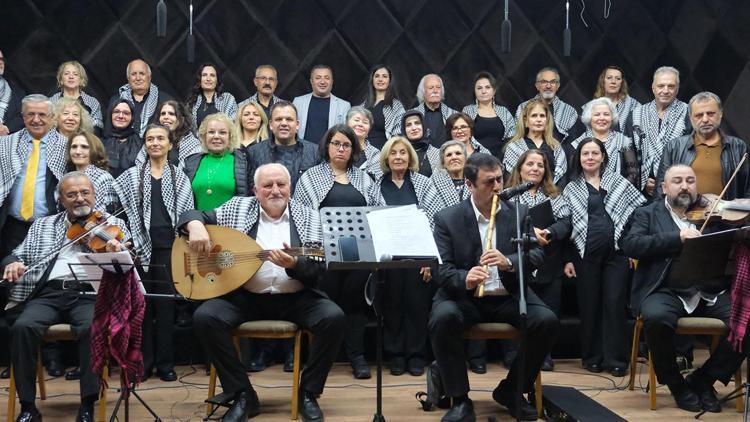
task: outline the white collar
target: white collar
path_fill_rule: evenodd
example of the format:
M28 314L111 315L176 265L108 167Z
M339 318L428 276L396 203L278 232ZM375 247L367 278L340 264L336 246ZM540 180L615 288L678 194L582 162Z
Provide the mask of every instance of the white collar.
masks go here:
M260 208L260 217L263 222L277 223L280 222L289 222L289 208L288 203L282 216L277 219L270 217L265 211L261 205Z

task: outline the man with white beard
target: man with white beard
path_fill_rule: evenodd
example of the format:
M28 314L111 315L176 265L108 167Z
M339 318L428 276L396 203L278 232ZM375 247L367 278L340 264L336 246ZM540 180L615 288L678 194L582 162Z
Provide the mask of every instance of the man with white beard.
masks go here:
M457 111L449 107L443 102L445 98L445 88L442 80L440 76L436 74L428 74L423 76L419 83L416 94L419 104L413 109L419 111L424 117L425 139L434 147L439 148L444 142L448 140L445 122L452 114L457 113Z

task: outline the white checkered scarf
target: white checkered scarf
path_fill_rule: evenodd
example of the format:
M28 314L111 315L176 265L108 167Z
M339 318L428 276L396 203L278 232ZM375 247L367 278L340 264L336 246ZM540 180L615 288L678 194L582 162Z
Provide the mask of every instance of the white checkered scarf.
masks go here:
M215 210L218 225L229 227L247 234L257 222L259 217L260 207L259 203L256 197L234 197ZM293 221L302 244L313 242L320 242L322 239L322 228L320 222L319 214L311 209L298 203L290 198L289 204L290 214Z
M365 146L364 151L365 157L365 161L359 168L363 171L371 175L374 180L378 180L384 175L380 167L380 150L375 147L371 145L369 141L365 140Z
M8 196L17 177L21 174L24 164L28 159L30 144L32 137L25 128L6 137L0 137L0 145L4 146L0 150L0 206L2 206ZM65 173L65 152L66 138L53 129L46 135L45 158L47 167L59 181Z
M434 215L444 207L443 199L439 196L436 188L429 178L421 174L409 171L410 179L415 191L417 202L416 204L418 208L423 210L429 220L431 227L434 227ZM382 184L385 180L385 176L378 178L377 185L379 191L381 190Z
M294 199L301 204L311 208L314 210L319 210L321 201L323 201L334 184L334 178L332 170L328 162L325 161L308 169L301 175L294 191ZM371 177L357 167L352 166L347 171L347 176L351 184L365 199L368 206L376 206L385 205L385 202L376 183L371 178Z
M641 139L638 129L633 131L635 145L641 153L641 188L645 187L649 175L657 175L664 146L668 141L682 135L686 128L685 119L690 107L685 103L676 99L666 108L664 120L660 123L655 100L635 108L633 112L633 127L638 127L646 139Z
M196 154L202 154L203 152L202 145L200 141L192 132L188 132L180 141L178 144L178 168L181 169L184 167L185 159L191 155ZM140 150L136 157L135 164L140 165L146 162L148 158L145 145L145 142L143 146Z
M430 179L435 187L438 195L442 198L443 203L442 206L447 207L457 204L463 200L469 198L471 192L465 184L460 198L459 194L449 174L443 169L441 168L437 170L433 169L433 173Z
M159 89L154 83L150 83L149 92L141 114L141 121L139 122L138 133L141 138L143 138L145 131L150 119L154 114L158 105L159 95ZM120 98L130 100L134 105L136 102L132 94L132 90L129 84L125 84L119 88Z
M4 117L9 104L12 93L12 89L6 79L0 76L0 122L4 122Z
M493 109L498 118L500 119L503 124L505 131L502 139L511 139L515 134L516 123L515 119L508 109L505 107L493 102ZM476 104L469 104L463 108L463 112L473 119L475 119L478 114L478 108Z
M507 143L504 149L503 166L505 170L508 174L512 174L513 170L521 156L525 152L529 149L524 138L521 138L514 141ZM555 160L553 173L554 175L553 180L555 184L565 176L567 169L567 162L565 153L560 145L553 149L553 155Z
M237 109L241 109L244 105L250 102L254 102L260 104L258 100L258 96L257 91L256 93L239 103ZM272 95L272 99L269 105L269 106L274 104L280 101L282 101L282 99L274 95ZM266 116L269 118L270 120L270 116Z
M13 251L13 255L17 257L28 267L39 264L34 268L29 270L11 287L9 294L9 300L16 302L24 302L34 290L39 281L58 254L52 252L59 251L62 246L67 243L66 234L67 228L65 223L66 217L66 211L57 214L39 218L33 222L24 241ZM110 216L106 219L110 225L118 225L125 235L124 239L129 239L130 235L124 221L118 218Z
M553 113L553 118L556 129L565 137L568 135L570 129L575 125L578 120L578 114L573 107L559 99L556 95L552 103ZM516 112L516 119L519 119L525 106L530 101L528 100L519 105ZM542 99L538 94L534 99Z
M383 105L384 126L386 139L389 139L393 136L399 135L402 133L401 126L401 122L402 118L405 113L405 109L402 103L398 99L394 98L391 105ZM365 108L365 104L364 102L359 105Z
M449 107L442 101L440 105L440 110L444 123L452 114L457 113L457 111ZM426 115L426 107L424 102L423 102L413 109L418 111L422 114L423 120Z
M607 193L603 200L605 209L612 220L614 225L614 245L617 250L617 243L627 220L635 209L646 202L644 197L633 185L620 175L605 171L600 183L600 189L604 189ZM572 228L571 238L579 251L580 256L584 257L588 226L588 203L589 193L585 179L582 175L567 184L564 190L563 195L571 212Z
M607 138L604 143L608 158L608 164L606 170L622 174L621 170L623 165L622 160L622 154L623 152L634 148L633 141L622 133L614 130L610 130ZM572 142L571 145L574 149L577 148L581 141L586 138L593 138L595 137L591 129L589 127L585 133Z
M103 211L111 204L117 202L117 195L113 189L114 179L110 173L93 165L88 165L84 171L91 181L95 192L95 209Z
M472 136L469 142L474 149L474 152L477 152L492 155L492 153L486 148L481 144ZM439 159L439 148L438 150L438 161Z
M627 120L628 120L631 114L636 107L642 105L636 100L629 95L619 101L616 105L616 111L618 115L619 131L624 132Z
M80 90L80 98L83 103L90 109L90 116L94 127L103 128L103 122L101 106L98 100L90 95ZM56 104L62 97L62 92L58 92L50 97L51 104Z
M119 176L114 183L114 189L118 196L121 204L125 209L133 236L134 245L141 259L142 264L146 270L151 258L152 248L152 242L149 235L151 214L151 175L150 170L151 164L148 160L146 163L132 167ZM170 216L174 228L180 215L184 212L195 208L190 181L184 173L168 162L161 179L162 195L164 205Z
M556 219L560 219L565 217L569 217L571 213L567 203L563 197L563 195L558 195L553 198L549 198L541 189L537 189L535 195L532 195L530 191L526 191L512 199L513 201L521 203L531 208L540 204L546 201L550 201L553 214Z
M225 92L220 95L215 95L214 101L216 109L220 112L225 114L233 120L236 118L238 107L234 96L230 92ZM194 125L197 125L197 112L203 101L203 95L198 95L196 101L191 110Z

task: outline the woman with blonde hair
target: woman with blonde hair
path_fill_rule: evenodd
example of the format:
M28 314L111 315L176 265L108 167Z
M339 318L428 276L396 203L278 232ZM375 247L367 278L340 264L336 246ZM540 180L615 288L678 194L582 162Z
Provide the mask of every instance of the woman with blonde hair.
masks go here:
M93 127L91 118L87 110L83 107L79 101L68 98L62 98L55 103L55 108L56 128L59 133L68 139L75 133L79 131L84 131L93 132Z
M269 138L268 124L269 120L262 106L255 102L251 101L241 105L237 114L235 121L235 126L236 130L239 135L239 139L240 147L245 149L261 141Z
M88 85L88 79L87 74L83 66L77 61L67 61L58 66L57 77L57 87L61 90L50 97L50 101L54 104L64 97L79 102L86 111L90 114L92 123L96 133L101 133L103 126L103 121L101 105L97 99L82 90Z

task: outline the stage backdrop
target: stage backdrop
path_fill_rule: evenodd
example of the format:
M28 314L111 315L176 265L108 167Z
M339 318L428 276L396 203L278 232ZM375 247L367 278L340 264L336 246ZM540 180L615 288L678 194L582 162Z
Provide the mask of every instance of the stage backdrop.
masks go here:
M224 71L224 86L240 100L252 93L250 77L256 65L270 62L278 68L280 79L278 94L287 99L310 91L308 80L310 66L324 62L334 67L334 93L354 103L362 102L368 69L375 63L385 63L393 68L400 95L407 105L414 104L416 85L423 74L433 71L444 76L448 105L459 109L472 100L472 77L476 71L488 70L499 78L498 100L514 111L518 104L535 93L533 86L536 71L543 66L556 66L561 72L560 98L578 107L592 97L597 75L604 66L613 63L624 68L633 96L642 102L651 100L650 83L655 67L672 64L683 73L679 97L686 102L696 91L711 90L725 100L724 129L749 140L750 57L750 2L742 0L612 0L607 17L602 0L585 0L584 25L581 0L571 1L572 57L562 56L562 35L565 19L565 1L535 0L511 1L512 53L500 54L500 28L503 17L502 0L267 0L263 1L195 0L194 30L197 42L196 64L186 63L186 41L189 1L166 0L168 11L167 38L156 38L156 0L1 0L0 45L7 59L6 75L20 83L29 92L51 93L55 87L55 71L60 62L74 59L83 63L90 77L88 91L104 102L125 82L125 63L139 56L152 65L154 82L177 97L185 99L198 62L215 61Z

